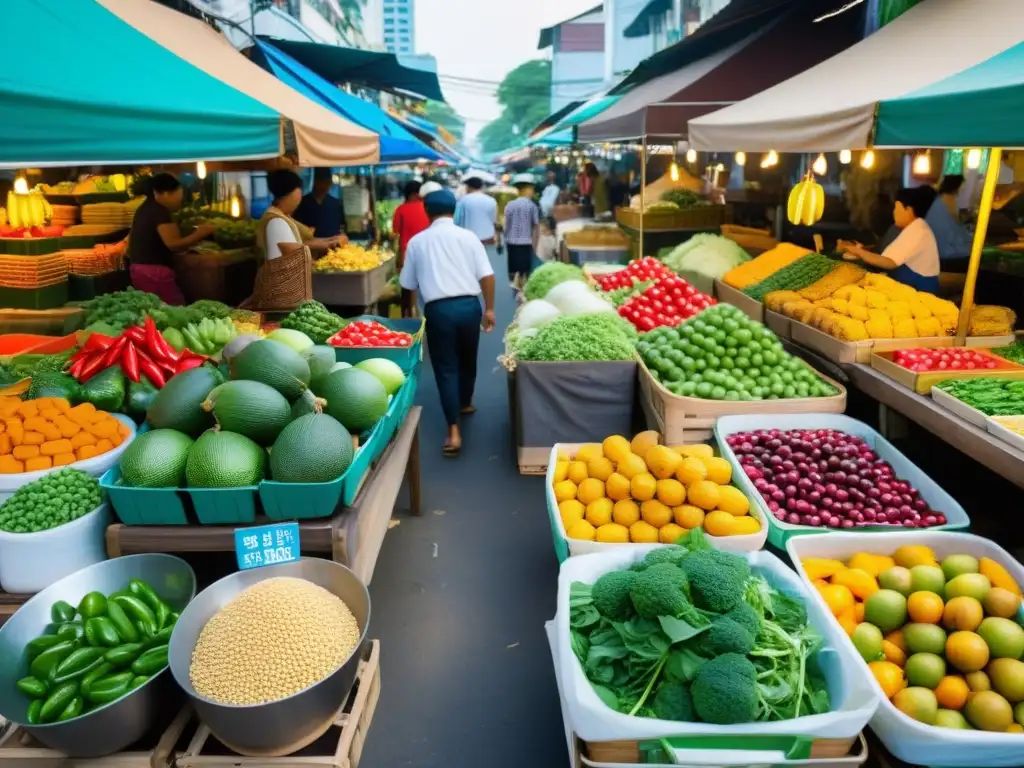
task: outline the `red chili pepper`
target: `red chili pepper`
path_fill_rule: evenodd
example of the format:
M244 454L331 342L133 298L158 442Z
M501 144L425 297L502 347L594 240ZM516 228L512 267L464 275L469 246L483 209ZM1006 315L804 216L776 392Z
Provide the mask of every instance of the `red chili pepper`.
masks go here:
M181 357L181 353L174 349L162 334L158 331L156 335L157 342L162 350L164 359L172 361L176 363Z
M159 366L152 359L146 358L138 361L140 371L153 383L156 388L161 388L165 385L166 381L165 377Z
M99 351L85 361L79 375L79 379L80 383L84 383L102 370L109 366L102 365L107 353Z
M145 331L143 326L133 326L125 331L122 336L138 344L141 344L145 342Z
M176 373L180 373L199 367L205 362L205 358L197 357L183 357L178 363Z
M146 316L144 324L144 348L154 359L158 360L164 357L163 348L158 339L160 334L151 316Z
M86 362L85 357L81 357L74 361L69 370L69 375L77 379L79 377L80 373Z
M120 358L125 345L129 342L127 335L121 335L101 356L102 364L102 368L106 369L117 363Z
M124 347L120 362L125 374L134 382L139 382L139 361L136 348L132 342L127 342Z
M88 338L79 353L86 353L108 349L116 340L112 337L98 333L92 333Z

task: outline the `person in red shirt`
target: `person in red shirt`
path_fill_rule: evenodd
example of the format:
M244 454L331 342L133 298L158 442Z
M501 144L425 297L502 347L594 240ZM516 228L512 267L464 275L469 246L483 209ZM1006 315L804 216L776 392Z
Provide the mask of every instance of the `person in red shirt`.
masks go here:
M393 217L392 230L398 238L398 264L400 269L404 261L405 253L409 242L414 236L425 230L431 225L420 195L421 183L417 181L409 181L404 188L405 202L396 209Z

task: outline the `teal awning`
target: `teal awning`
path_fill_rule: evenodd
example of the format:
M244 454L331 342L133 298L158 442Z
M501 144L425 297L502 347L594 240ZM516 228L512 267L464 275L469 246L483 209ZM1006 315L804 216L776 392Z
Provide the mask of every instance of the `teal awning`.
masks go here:
M883 101L879 105L875 144L880 146L941 147L1024 147L1024 43L1020 43L976 65L938 82L897 98Z
M623 97L617 95L613 96L604 96L592 99L581 106L568 115L554 127L557 129L566 128L572 128L600 114L618 102Z
M571 146L573 143L573 132L570 128L560 129L556 127L548 131L542 133L527 140L525 146L531 147L535 146L544 147L558 147Z
M70 0L57 11L49 0L4 0L5 28L23 32L7 35L0 52L0 142L0 167L192 162L198 160L233 160L278 157L282 151L281 118L276 112L176 56L92 0ZM117 65L83 54L83 41L92 41L107 51L117 51ZM44 39L30 31L40 31Z

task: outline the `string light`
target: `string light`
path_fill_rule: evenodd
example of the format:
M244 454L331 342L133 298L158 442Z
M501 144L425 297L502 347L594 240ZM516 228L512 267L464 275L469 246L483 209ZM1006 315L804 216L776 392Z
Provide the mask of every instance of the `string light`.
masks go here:
M196 166L196 176L201 180L205 180L207 176L207 170L205 162L199 161Z
M688 149L686 153L686 161L691 164L697 162L697 151L693 149Z
M779 160L777 152L774 150L770 150L767 154L763 156L761 163L761 168L764 169L775 167L778 165Z
M852 153L850 149L845 149L840 151L839 156L839 162L843 165L849 165L852 160Z
M741 167L745 166L747 158L746 153L742 151L735 152L734 161L737 166Z
M930 154L927 152L921 152L914 157L912 163L912 173L916 176L929 176L932 171Z
M230 202L230 214L232 218L239 218L241 214L241 204L239 199L237 195L232 195Z
M819 176L826 175L828 168L827 161L825 156L822 152L815 160L812 165L812 171Z
M19 176L14 180L13 191L17 194L27 194L29 191L27 180L23 176Z
M864 169L869 170L873 168L875 164L875 155L874 151L869 149L862 154L860 161L860 166Z
M967 150L965 162L967 169L972 170L976 170L981 166L982 152L978 147Z
M679 168L677 163L673 162L670 167L670 177L673 182L677 182L679 179Z

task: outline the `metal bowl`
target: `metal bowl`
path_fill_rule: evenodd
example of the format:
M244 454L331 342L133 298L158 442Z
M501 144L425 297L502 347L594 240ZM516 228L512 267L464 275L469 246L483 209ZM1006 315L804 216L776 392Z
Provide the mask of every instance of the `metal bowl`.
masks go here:
M26 602L0 629L0 715L24 728L40 742L71 757L99 757L120 751L137 741L154 726L173 691L167 669L122 698L69 721L42 725L28 725L27 710L30 700L16 688L16 681L29 674L24 649L27 643L44 632L51 621L51 606L60 599L76 606L88 592L97 591L107 594L124 589L132 578L144 579L176 611L182 611L195 595L196 581L194 572L183 559L163 554L140 554L113 559L84 568L56 582Z
M365 640L370 618L370 598L366 587L348 568L330 560L305 558L291 563L236 572L216 582L201 592L188 606L175 625L169 648L169 662L174 679L192 700L199 716L221 742L243 755L285 755L296 751L318 737L332 721L353 686L360 650ZM245 590L261 581L280 577L305 579L324 588L341 599L350 609L360 629L360 639L348 658L325 679L284 699L257 705L232 705L215 702L197 693L190 681L190 667L193 651L202 630L213 616Z

